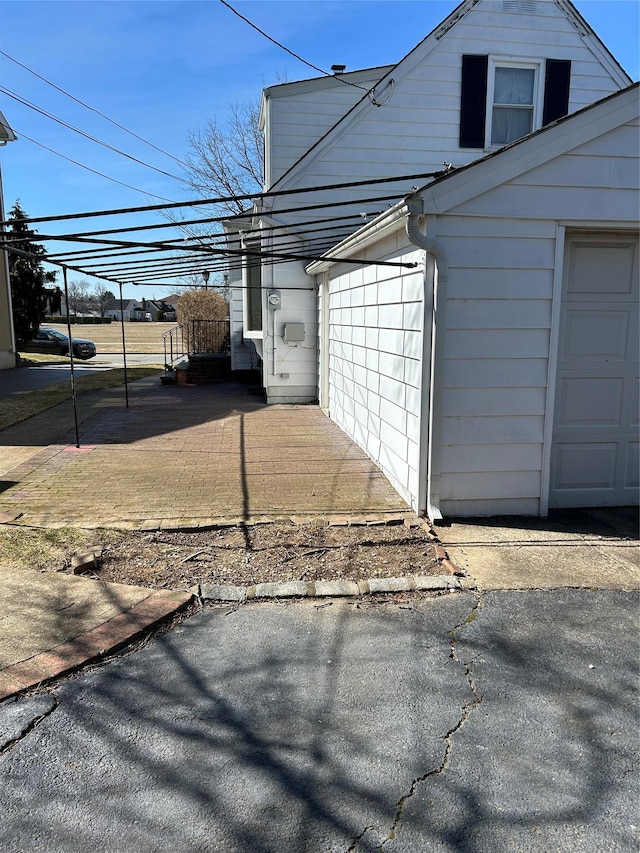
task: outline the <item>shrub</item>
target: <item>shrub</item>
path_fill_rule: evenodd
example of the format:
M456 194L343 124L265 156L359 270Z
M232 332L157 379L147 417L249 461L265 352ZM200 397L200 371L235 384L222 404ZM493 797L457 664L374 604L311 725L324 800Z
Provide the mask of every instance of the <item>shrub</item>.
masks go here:
M200 289L185 292L180 296L177 306L177 320L179 324L194 320L226 320L229 315L229 307L223 296L213 290Z
M217 291L204 289L185 292L178 301L177 312L177 320L179 324L185 326L183 333L187 350L191 353L217 353L225 351L228 347L228 329L229 307L225 299Z

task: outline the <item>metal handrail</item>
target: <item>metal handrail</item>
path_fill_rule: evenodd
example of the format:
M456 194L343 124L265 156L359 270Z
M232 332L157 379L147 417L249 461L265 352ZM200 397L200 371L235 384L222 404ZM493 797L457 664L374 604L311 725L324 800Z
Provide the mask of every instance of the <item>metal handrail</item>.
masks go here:
M178 325L163 333L165 371L172 370L175 363L181 359L200 354L214 354L230 352L230 321L226 320L191 320Z

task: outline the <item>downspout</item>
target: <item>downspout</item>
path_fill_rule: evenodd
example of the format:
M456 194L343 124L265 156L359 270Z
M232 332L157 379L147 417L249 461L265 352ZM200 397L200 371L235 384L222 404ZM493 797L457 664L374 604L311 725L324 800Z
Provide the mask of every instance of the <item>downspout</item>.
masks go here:
M428 518L433 521L442 519L440 508L440 478L442 359L441 352L444 334L444 308L448 276L448 259L444 247L434 239L429 238L423 228L427 224L423 211L423 198L417 195L407 199L408 216L405 227L406 233L411 243L426 252L423 305L424 309L421 411L418 507L425 507Z

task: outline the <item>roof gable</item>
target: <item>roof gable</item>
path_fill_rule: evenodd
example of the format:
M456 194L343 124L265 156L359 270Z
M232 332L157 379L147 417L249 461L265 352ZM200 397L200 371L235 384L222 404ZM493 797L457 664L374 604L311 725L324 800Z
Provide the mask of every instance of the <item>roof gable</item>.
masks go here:
M331 159L340 160L338 150L350 157L360 141L366 139L375 158L375 151L386 151L385 166L390 167L388 152L391 147L398 152L394 160L405 158L397 174L435 170L451 159L453 131L457 137L460 103L460 58L465 53L500 54L516 61L528 58L569 58L576 64L576 80L571 111L575 111L611 92L629 85L631 80L569 0L464 0L454 11L383 77L379 84L348 111L273 184L271 188L290 188L301 184L310 175L324 183L339 176L335 169L331 172ZM464 152L452 164L459 166L476 157L477 153ZM359 158L363 170L380 171L364 154ZM414 127L415 139L409 139L405 127ZM603 79L594 84L591 80L595 69ZM366 177L359 170L350 176ZM423 167L412 169L420 161ZM432 161L424 162L428 154Z

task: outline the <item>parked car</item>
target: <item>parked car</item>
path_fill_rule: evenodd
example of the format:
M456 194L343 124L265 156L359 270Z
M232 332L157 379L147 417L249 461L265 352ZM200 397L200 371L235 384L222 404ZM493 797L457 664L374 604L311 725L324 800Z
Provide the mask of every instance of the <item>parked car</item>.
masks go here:
M28 352L61 355L69 355L69 337L55 329L40 329L36 337L28 342L23 351ZM75 358L85 360L92 358L96 353L96 346L94 342L79 338L72 338L73 354Z

